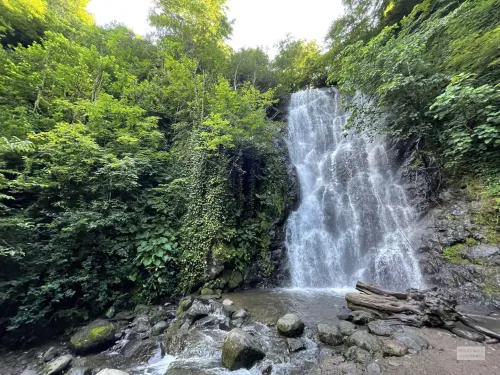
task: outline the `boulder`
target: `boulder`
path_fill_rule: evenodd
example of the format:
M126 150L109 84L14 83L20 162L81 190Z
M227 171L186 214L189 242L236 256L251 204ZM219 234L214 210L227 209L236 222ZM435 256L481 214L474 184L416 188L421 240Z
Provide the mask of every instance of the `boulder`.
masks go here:
M71 336L69 345L71 349L80 354L105 349L112 345L115 342L116 326L110 322L102 320L98 320L78 330L75 334Z
M292 353L307 349L306 348L305 341L299 338L287 338L287 341L288 350L291 354Z
M95 375L129 375L129 373L120 370L114 369L102 369Z
M381 374L381 370L380 366L376 363L375 362L371 362L371 363L367 365L366 370L366 375L377 375Z
M500 254L500 247L496 245L491 245L483 244L477 246L471 247L467 249L464 255L467 259L474 260L485 258L487 258L495 255Z
M351 346L346 352L345 354L346 358L353 361L357 363L365 364L371 361L372 359L370 352L364 349L360 348L356 346Z
M224 299L223 301L223 305L226 306L230 306L234 304L234 302L232 300L228 299Z
M390 336L395 332L395 328L394 327L390 322L383 320L375 320L368 323L368 329L370 333L380 336Z
M92 370L89 368L77 367L79 368L72 368L64 375L92 375Z
M150 307L146 305L142 305L140 304L135 307L134 312L135 315L146 315L149 313L150 309Z
M406 345L410 349L414 351L418 352L424 349L427 349L429 345L428 341L425 338L418 334L409 332L395 332L391 337L395 340L400 342Z
M347 343L352 346L356 346L366 350L376 352L381 352L383 344L380 339L376 336L364 331L359 330L354 332L351 336L347 338Z
M160 321L154 325L151 332L152 336L158 336L165 332L169 326L167 322L163 321Z
M344 320L340 320L337 325L341 333L345 336L349 336L351 335L358 329L357 326L350 322Z
M374 315L369 312L361 310L356 310L358 311L353 311L351 315L351 321L356 324L361 324L363 325L375 320Z
M234 290L238 287L243 283L243 276L241 272L237 270L234 270L233 273L232 273L228 283L228 288L230 291Z
M209 295L213 295L215 294L213 290L209 288L202 288L200 292L200 295L204 296Z
M148 316L146 315L140 315L135 318L131 324L132 328L129 333L127 338L130 339L141 338L145 338L149 336L149 330L151 329L151 325L150 325Z
M398 341L394 339L387 338L383 338L382 340L383 344L382 347L382 351L384 355L393 356L403 356L408 353L408 349L407 345L402 342Z
M195 321L209 315L210 311L209 307L201 302L197 300L192 303L192 304L186 312L186 317L190 319L191 321Z
M296 337L302 335L305 326L301 319L295 314L287 314L280 318L277 323L277 329L279 333L287 337Z
M55 359L50 362L43 368L42 373L44 375L56 375L61 373L69 367L73 359L74 358L70 355L65 355Z
M248 368L252 367L255 361L263 359L265 357L265 353L262 349L262 345L257 342L250 334L238 328L233 328L229 333L225 339L222 349L222 362L224 366L230 370L236 370L242 368Z
M42 359L44 362L48 362L50 361L59 355L60 353L59 349L58 349L54 347L50 347L44 354L42 358Z
M150 312L148 316L149 323L153 326L162 321L166 321L169 317L169 313L163 308L159 307L159 308L155 310Z
M247 311L244 309L239 309L232 314L231 318L234 319L245 319L248 315Z
M328 345L333 345L333 346L342 344L342 340L343 338L340 330L336 324L320 324L317 326L318 330L318 337L320 341Z
M458 336L466 339L472 341L478 342L482 342L486 340L486 338L483 334L469 330L455 327L450 331L453 333Z

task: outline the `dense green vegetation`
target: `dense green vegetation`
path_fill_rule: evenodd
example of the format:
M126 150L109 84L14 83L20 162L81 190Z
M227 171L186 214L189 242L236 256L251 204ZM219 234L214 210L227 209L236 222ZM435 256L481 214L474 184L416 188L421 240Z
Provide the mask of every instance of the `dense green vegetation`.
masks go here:
M288 184L282 140L283 123L268 119L275 114L277 79L269 58L258 49L233 52L225 42L231 31L222 0L160 0L151 20L156 29L155 43L137 36L123 26L97 28L85 10L86 0L4 0L0 2L0 120L0 212L0 332L8 331L28 341L39 327L61 327L102 313L109 306L121 307L193 291L225 269L242 271L256 262L267 275L273 270L269 260L270 228L285 208Z
M282 140L284 125L278 119L277 102L291 92L311 86L338 85L348 98L358 92L357 99L345 103L353 114L349 127L411 141L424 167L430 159L444 168L448 177L473 179L489 205L482 211L489 225L498 227L500 207L500 0L343 0L346 11L343 17L334 21L328 35L329 50L323 53L318 44L288 37L277 45L278 55L272 60L260 48L232 51L226 42L232 31L225 10L225 0L158 0L151 21L156 33L151 40L141 38L123 26L97 27L85 10L87 0L0 0L0 270L0 334L7 332L25 341L33 337L39 327L61 327L101 314L110 306L123 308L134 303L152 301L204 288L222 289L219 276L241 283L240 277L255 263L266 276L272 272L269 252L272 223L283 214L287 201L286 151ZM379 127L381 114L388 120L389 126ZM497 238L498 228L492 229L492 238Z

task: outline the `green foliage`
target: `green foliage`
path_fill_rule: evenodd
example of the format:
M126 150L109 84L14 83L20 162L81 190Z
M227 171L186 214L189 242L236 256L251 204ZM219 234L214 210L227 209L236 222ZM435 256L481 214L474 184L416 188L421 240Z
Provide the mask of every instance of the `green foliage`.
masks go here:
M453 263L454 263L458 264L463 262L462 253L466 250L467 246L468 245L462 244L455 244L457 245L450 246L443 249L443 253L444 257Z
M159 0L151 21L156 27L155 43L137 36L118 24L104 29L93 26L83 0L42 0L38 1L10 0L0 3L0 39L4 48L0 52L0 269L0 335L8 331L25 344L44 326L52 332L103 313L108 307L125 308L132 303L148 303L174 297L218 276L210 274L210 262L220 262L227 268L246 268L258 261L270 273L269 250L271 224L282 214L287 190L284 155L286 149L280 142L282 124L267 119L267 112L275 103L276 77L268 58L261 50L245 50L233 55L225 42L231 31L223 0Z

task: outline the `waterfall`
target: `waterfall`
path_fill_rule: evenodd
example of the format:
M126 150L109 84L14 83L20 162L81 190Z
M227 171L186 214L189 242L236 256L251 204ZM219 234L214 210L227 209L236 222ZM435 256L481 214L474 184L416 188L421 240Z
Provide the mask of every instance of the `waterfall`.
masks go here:
M415 212L410 205L383 139L370 140L364 136L350 131L346 135L344 127L348 116L340 108L338 91L332 90L309 90L293 94L289 108L288 145L291 160L297 171L301 192L301 201L297 210L290 215L287 225L286 244L288 252L292 286L302 288L352 288L358 279L387 287L402 289L421 286L422 278L410 241Z

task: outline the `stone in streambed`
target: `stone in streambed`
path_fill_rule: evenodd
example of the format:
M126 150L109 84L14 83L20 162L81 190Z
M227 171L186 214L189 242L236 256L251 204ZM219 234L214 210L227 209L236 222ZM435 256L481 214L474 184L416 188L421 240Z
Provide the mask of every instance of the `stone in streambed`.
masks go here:
M350 322L344 320L340 320L337 325L341 333L345 336L349 336L351 335L358 329L357 326Z
M102 320L98 320L78 330L72 337L71 335L69 347L77 353L85 353L105 349L113 344L115 341L116 328L113 323Z
M396 332L391 336L393 339L405 344L408 348L414 351L418 352L429 347L429 343L425 338L418 334L409 332Z
M255 362L264 358L265 354L261 346L256 340L256 339L246 332L238 328L235 328L230 331L224 341L222 349L222 362L224 366L230 370L236 370L242 368L251 368Z
M326 356L319 363L312 367L308 374L309 375L361 375L361 371L357 369L356 364L352 362L345 362L344 358L340 356Z
M245 319L248 315L247 311L244 309L239 309L233 313L231 318L236 320L237 319Z
M370 352L364 349L360 348L356 346L353 346L349 347L345 354L346 358L360 364L365 364L371 361L372 359Z
M76 368L73 368L68 371L65 375L92 375L92 370L89 368L85 368L80 367Z
M177 309L177 314L181 314L182 312L186 311L190 308L193 303L193 299L191 297L187 297L180 301L180 302Z
M466 339L472 341L478 342L482 342L486 340L486 338L483 334L469 330L458 328L454 328L450 331L458 336Z
M356 324L360 324L363 325L375 320L375 319L372 313L366 311L360 310L356 310L358 311L353 311L351 315L351 321Z
M42 373L44 375L56 375L61 373L69 367L72 361L73 357L70 355L65 355L55 359L49 363L43 368Z
M377 375L381 374L381 370L379 365L377 363L373 362L369 364L368 364L366 368L366 372L365 375Z
M382 347L382 351L385 355L392 356L403 356L408 353L408 349L407 345L401 342L394 339L384 338L382 340L383 344Z
M230 306L234 304L234 302L232 300L228 299L224 299L223 301L223 305L226 306Z
M302 335L304 328L304 324L296 314L287 314L279 319L277 323L277 329L279 333L287 337L296 337Z
M381 340L376 336L364 331L355 331L351 336L347 338L347 343L352 346L356 346L366 350L376 352L380 352L383 344Z
M60 353L58 349L54 347L50 347L44 354L42 358L42 359L44 362L48 362L50 361L59 355Z
M328 345L333 345L333 346L342 344L342 340L343 338L340 330L336 324L320 324L317 326L318 330L318 337L320 341Z
M288 350L291 354L292 353L307 349L306 348L305 341L299 338L287 338L287 341Z
M368 329L370 333L380 336L391 336L395 331L395 329L393 325L392 325L388 322L384 320L375 320L368 323Z
M165 332L167 329L169 325L168 324L166 321L160 321L154 325L151 332L152 336L158 336Z

